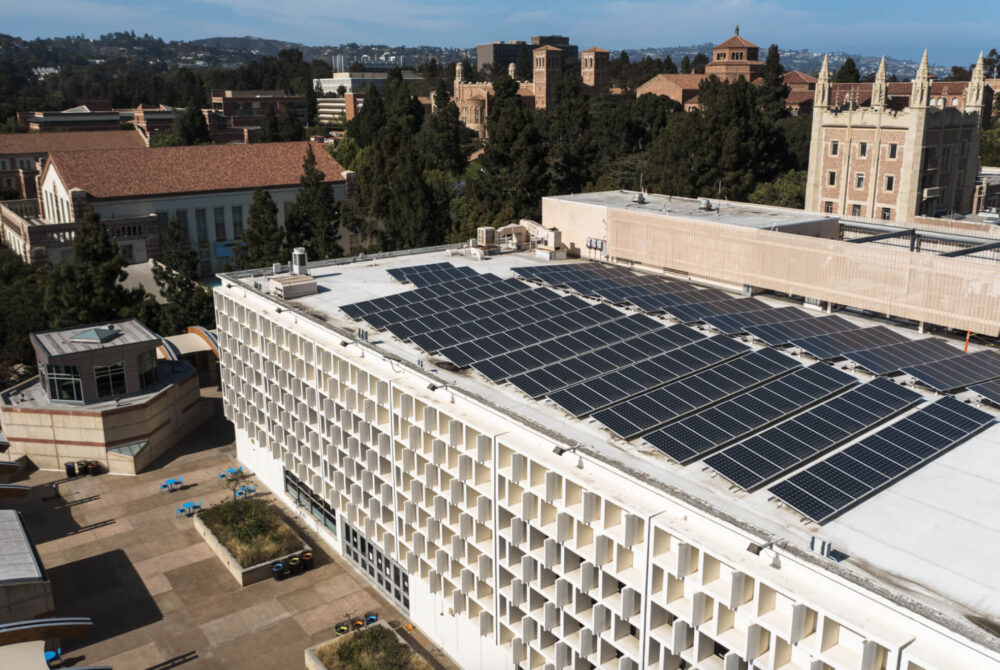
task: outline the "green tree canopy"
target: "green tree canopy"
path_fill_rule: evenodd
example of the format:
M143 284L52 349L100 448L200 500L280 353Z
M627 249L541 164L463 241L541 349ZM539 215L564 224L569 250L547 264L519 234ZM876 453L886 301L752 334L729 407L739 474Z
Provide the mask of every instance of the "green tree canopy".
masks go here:
M172 335L186 332L187 327L195 325L214 328L215 324L214 305L211 292L197 282L198 262L197 252L190 247L186 229L175 220L170 220L163 233L162 241L163 250L161 264L154 265L153 272L154 279L166 303L160 308L159 321L159 332L163 335Z
M286 216L285 229L287 248L291 249L298 246L306 246L310 257L316 260L342 256L343 251L337 243L338 231L338 209L336 205L332 184L325 181L325 174L316 167L316 160L311 143L307 147L306 155L303 162L303 172L300 178L300 189Z
M833 81L839 83L851 83L860 81L860 74L853 58L848 57L834 75Z
M265 267L275 262L283 261L287 255L283 247L283 232L277 222L278 207L267 190L258 188L254 194L243 233L241 243L234 248L234 260L239 267L245 269Z
M763 82L759 88L760 101L766 115L773 121L780 119L787 115L786 104L789 89L783 82L784 69L780 62L780 52L776 44L772 44L769 48L761 75Z
M277 116L273 105L268 104L265 107L264 119L263 119L259 138L261 142L267 143L279 141Z
M171 133L176 137L179 144L187 146L199 144L206 144L210 142L210 133L204 115L196 102L193 98L188 103L184 110L175 115Z
M759 204L801 209L805 206L806 179L807 173L803 170L791 170L770 181L765 181L758 184L749 197L749 202Z
M277 125L278 135L281 141L289 142L292 141L301 141L305 136L303 126L292 107L288 104L278 118Z

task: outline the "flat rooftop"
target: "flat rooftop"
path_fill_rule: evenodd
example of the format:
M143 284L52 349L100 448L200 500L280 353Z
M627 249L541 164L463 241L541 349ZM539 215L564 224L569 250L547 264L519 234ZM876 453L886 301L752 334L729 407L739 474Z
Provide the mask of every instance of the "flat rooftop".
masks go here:
M778 504L766 486L752 493L739 492L700 460L684 467L638 438L626 442L592 418L576 419L548 399L533 400L509 383L494 383L472 368L451 370L418 347L349 317L341 306L413 290L414 286L394 280L389 270L443 262L508 279L516 278L515 268L573 264L579 261L543 261L527 253L502 254L481 260L439 250L342 263L313 265L309 271L318 281L319 293L283 302L339 330L333 336L342 340L362 327L370 331L366 347L421 367L455 389L486 400L513 422L531 422L561 435L568 443L578 443L606 462L623 464L672 496L693 500L712 515L723 515L803 550L817 534L849 557L834 565L939 612L968 626L969 617L1000 618L1000 571L996 570L996 551L1000 546L1000 518L982 512L1000 508L1000 425L996 424L821 526L804 520L800 513ZM880 325L913 340L920 337L914 327L839 311L838 316L862 327ZM777 308L803 305L765 294L756 298ZM606 193L569 197L602 204L615 199ZM937 398L931 391L917 387L920 408ZM225 278L265 286L260 277L232 274ZM832 454L886 426L882 424L833 449ZM863 382L873 378L859 369L843 371ZM792 357L804 366L818 364L807 356ZM960 354L963 341L951 337L948 342ZM441 402L427 391L427 403ZM745 346L756 350L764 347L749 341ZM983 405L997 419L1000 413ZM577 295L568 291L553 289L560 294ZM674 322L654 316L668 326Z
M161 338L136 319L123 320L31 333L32 339L37 342L50 357L72 354L147 342L152 343L159 343Z
M18 512L14 510L0 510L0 584L28 581L37 581L43 579L43 573L32 544L27 534Z
M708 221L743 227L770 229L837 220L837 218L806 211L713 199L707 199L711 204L712 210L702 209L703 200L656 194L644 194L644 203L636 202L636 192L619 190L568 195L549 196L543 200L562 201L625 210L658 213L700 221Z

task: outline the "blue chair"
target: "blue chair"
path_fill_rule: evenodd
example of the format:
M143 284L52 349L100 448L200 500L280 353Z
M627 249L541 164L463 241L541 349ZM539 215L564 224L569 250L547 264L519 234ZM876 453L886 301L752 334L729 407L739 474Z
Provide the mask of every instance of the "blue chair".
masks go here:
M61 661L61 648L56 649L58 650L52 651L48 651L44 652L44 659L47 664L50 664L55 661Z
M182 518L185 514L185 510L182 508L178 507L177 509L176 507L177 514L177 518Z
M227 474L225 473L219 473L218 476L219 479L222 480L227 478Z
M176 482L178 486L183 485L183 478L184 477L180 476L176 478Z
M169 489L169 485L165 483L161 483L160 487L160 491L162 492Z
M238 489L235 494L236 499L244 498L247 494L246 490L242 489Z

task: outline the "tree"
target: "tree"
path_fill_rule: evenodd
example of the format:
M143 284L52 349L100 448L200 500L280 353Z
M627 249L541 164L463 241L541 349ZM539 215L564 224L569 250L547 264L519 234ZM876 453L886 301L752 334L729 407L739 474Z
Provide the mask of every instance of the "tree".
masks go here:
M210 142L210 135L204 115L196 102L192 99L187 105L185 109L175 116L171 132L178 140L181 145L189 146L199 144L206 144Z
M1000 166L1000 123L995 123L992 129L983 132L981 137L980 150L981 164L984 166Z
M522 45L519 50L519 54L515 67L515 73L518 80L525 81L532 79L533 69L533 61L531 52L526 45Z
M674 62L668 54L663 60L663 67L662 71L666 74L678 74L678 67Z
M45 290L45 270L25 263L15 252L0 244L0 388L6 388L22 377L19 371L20 366L33 366L35 361L34 352L29 339L30 332L44 330L49 326L45 310L39 308L43 305Z
M443 80L439 80L434 96L437 111L426 119L418 138L418 146L425 170L440 170L447 173L458 174L464 169L467 163L466 154L462 147L463 143L468 141L471 134L461 121L459 111L455 103L451 102Z
M127 276L124 270L127 264L96 213L91 210L80 224L73 242L74 262L56 265L49 271L45 294L45 310L49 314L51 327L58 328L118 319L123 309L135 300L136 296L125 290L120 284Z
M283 233L277 222L277 207L269 192L258 187L254 194L241 242L234 250L234 260L239 267L244 269L264 267L282 260L285 255L282 244Z
M300 178L300 189L286 216L285 229L287 248L292 249L298 246L306 246L311 257L317 260L341 256L343 251L336 241L338 234L337 210L332 185L325 181L325 174L317 168L314 153L310 142L303 163L303 172Z
M166 303L161 307L159 328L162 335L172 335L186 332L187 327L197 324L211 329L215 327L214 305L211 292L197 282L198 262L197 252L189 246L186 229L175 220L171 220L164 231L162 242L163 252L161 263L154 266L153 271L154 279Z
M806 181L807 172L803 170L791 170L772 181L760 182L748 198L751 203L784 207L802 209L805 203Z
M688 55L684 55L681 61L680 70L682 74L691 74L692 63L690 58Z
M278 134L281 141L289 142L292 141L300 141L304 139L304 129L294 109L289 104L284 110L278 119L277 126Z
M265 112L260 134L260 142L268 143L278 141L279 139L277 126L278 122L274 107L273 105L269 104L265 108Z
M316 125L318 116L318 107L316 89L307 82L304 87L306 102L306 126L312 126Z
M704 74L705 68L709 61L708 57L702 53L698 53L691 62L691 71L696 74Z
M853 58L847 57L842 65L835 74L833 81L837 83L852 83L860 81L860 74Z
M789 89L783 82L784 69L780 62L780 54L777 44L772 44L769 48L761 75L763 82L759 88L760 101L766 115L773 121L777 120L787 115L786 102Z

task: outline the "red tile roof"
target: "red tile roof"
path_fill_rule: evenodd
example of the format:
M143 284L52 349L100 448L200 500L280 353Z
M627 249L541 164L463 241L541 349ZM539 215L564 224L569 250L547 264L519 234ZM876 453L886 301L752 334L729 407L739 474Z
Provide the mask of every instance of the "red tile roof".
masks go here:
M734 35L720 44L716 45L715 49L722 48L760 48L755 44L738 35Z
M184 193L240 190L298 185L306 150L307 142L285 143L235 144L143 149L125 149L84 152L52 152L45 170L54 169L67 189L79 188L95 199L136 198ZM325 175L327 182L345 182L344 169L326 150L325 145L313 145L317 166Z
M787 85L800 84L814 84L818 82L817 78L797 70L793 70L783 74L783 83Z
M701 82L708 77L702 74L659 74L639 87L641 88L645 87L658 80L672 84L681 89L688 90L697 90Z
M133 130L110 130L105 131L52 132L40 133L14 133L0 134L0 154L38 154L55 152L88 151L107 149L145 148L145 142L139 133Z

